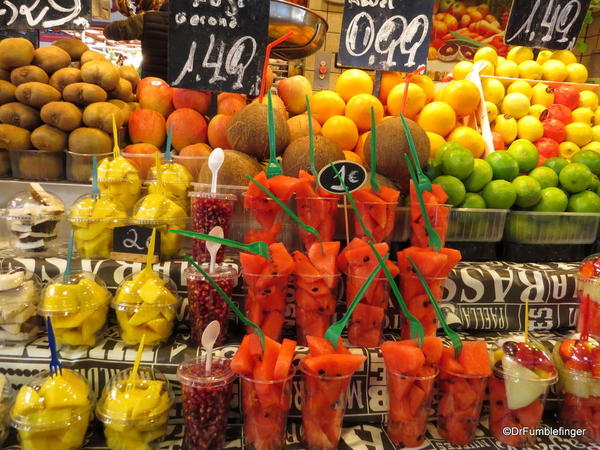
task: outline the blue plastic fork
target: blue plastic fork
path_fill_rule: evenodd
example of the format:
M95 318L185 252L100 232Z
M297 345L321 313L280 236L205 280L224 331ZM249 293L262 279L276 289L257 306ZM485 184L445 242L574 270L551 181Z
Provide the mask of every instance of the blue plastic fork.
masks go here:
M62 376L62 365L58 357L58 352L57 352L55 336L53 330L50 316L47 319L47 326L48 338L49 346L51 354L51 358L49 366L50 375L53 377L58 374Z

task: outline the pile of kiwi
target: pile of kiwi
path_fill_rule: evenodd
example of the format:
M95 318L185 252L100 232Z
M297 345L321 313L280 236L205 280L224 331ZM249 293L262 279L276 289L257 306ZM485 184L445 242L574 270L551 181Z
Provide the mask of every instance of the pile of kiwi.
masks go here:
M31 42L22 38L9 38L0 41L0 149L9 151L36 150L40 152L61 152L68 151L81 154L108 153L112 150L112 117L115 117L120 136L126 135L124 130L130 114L137 106L134 93L139 77L135 68L125 66L117 68L100 53L89 49L82 41L72 38L61 39L50 45L35 49ZM56 178L56 174L64 172L63 158L44 158L35 151L21 154L18 167L21 177L35 179ZM6 167L0 167L0 173L5 172Z

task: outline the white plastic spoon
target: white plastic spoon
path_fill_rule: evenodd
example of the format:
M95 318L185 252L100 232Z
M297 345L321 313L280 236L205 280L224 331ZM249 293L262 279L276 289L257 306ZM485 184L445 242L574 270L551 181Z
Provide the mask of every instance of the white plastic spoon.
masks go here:
M212 366L212 359L213 347L220 333L220 324L217 320L213 320L215 321L210 322L203 332L201 339L201 344L205 351L205 375L208 376L210 375Z
M222 148L216 147L210 154L208 160L208 165L212 175L211 182L211 193L217 193L217 185L218 173L224 161L224 152Z
M214 242L206 241L206 248L209 253L210 257L209 274L211 274L215 272L217 254L222 244ZM217 226L210 229L209 235L220 238L224 238L224 233L222 227Z

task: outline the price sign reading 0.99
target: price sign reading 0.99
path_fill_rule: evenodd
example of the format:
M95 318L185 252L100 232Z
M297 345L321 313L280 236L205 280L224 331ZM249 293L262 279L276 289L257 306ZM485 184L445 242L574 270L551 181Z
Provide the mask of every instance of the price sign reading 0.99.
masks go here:
M170 16L169 31L169 82L174 87L250 94L258 96L268 35L269 0L170 0L169 5Z
M346 0L344 7L339 53L339 62L342 66L359 67L376 70L397 71L411 71L427 61L434 0Z
M539 47L557 50L562 49L572 49L579 35L585 16L591 0L514 0L510 14L504 39L506 44L513 45L520 45L530 47Z

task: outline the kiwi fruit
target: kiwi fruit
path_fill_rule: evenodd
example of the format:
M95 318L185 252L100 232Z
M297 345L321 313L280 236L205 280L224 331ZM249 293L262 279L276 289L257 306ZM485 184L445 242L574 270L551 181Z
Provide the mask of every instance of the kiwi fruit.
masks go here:
M65 101L84 106L96 102L103 102L107 100L107 93L100 87L93 84L79 82L68 85L64 89L62 94Z
M92 50L86 50L81 56L79 61L81 66L91 61L107 61L107 59L102 53Z
M120 78L118 83L117 88L109 92L110 98L124 100L122 101L127 101L131 98L132 92L132 87L130 82L124 78Z
M50 85L38 82L27 82L18 86L15 91L15 96L20 102L36 108L40 108L46 104L53 101L57 101L61 99L61 93Z
M15 94L16 86L9 82L10 81L0 80L0 105L14 101L16 99Z
M67 52L59 47L51 45L48 46L40 47L34 51L34 55L33 64L43 69L47 74L51 75L59 69L70 66L71 58Z
M120 66L119 69L119 73L121 77L127 80L131 83L132 89L134 92L140 79L139 74L135 68L131 66Z
M75 38L63 38L65 39L60 39L54 42L52 45L56 46L68 53L72 61L79 61L83 53L89 50L88 46L80 40Z
M111 135L113 129L112 125L114 117L117 128L123 127L124 118L120 111L119 107L109 102L99 102L88 105L83 112L83 121L86 126L100 129Z
M65 68L58 69L49 79L49 84L56 89L61 92L65 89L68 85L80 82L82 81L80 70L72 67Z
M267 104L254 103L245 106L234 114L227 124L226 133L227 139L233 148L248 154L260 160L268 158L269 154L269 143L267 117ZM281 154L288 144L290 135L288 126L286 120L280 112L274 110L274 119L277 154Z
M256 159L244 153L234 150L224 150L224 161L218 173L218 183L221 185L244 186L248 184L247 174L253 177L261 171L263 167ZM199 172L197 181L200 183L210 184L212 175L207 162L205 162Z
M90 62L83 64L81 68L81 75L84 82L95 84L103 88L104 90L109 91L116 89L119 83L120 76L118 71L114 65L107 61L90 61Z
M64 153L60 152L54 152L37 151L21 155L18 162L18 169L20 173L20 177L29 180L41 180L43 181L64 179Z
M31 148L30 132L27 130L13 125L5 124L0 124L0 149L13 150L26 150Z
M96 154L107 153L111 151L113 146L111 137L104 131L94 128L88 128L82 127L75 130L69 135L68 142L68 148L70 152L89 154Z
M7 70L11 70L18 67L29 65L31 64L34 56L34 46L29 40L22 38L9 38L0 40L0 68Z
M82 113L74 104L62 101L58 101L54 102L50 102L42 107L40 114L43 121L47 124L57 128L63 131L71 131L79 127L82 121Z
M121 100L117 99L112 99L108 102L118 107L123 118L123 124L127 124L132 111L130 109L127 103Z
M39 112L36 109L18 102L12 102L0 106L0 122L31 130L32 130L41 124Z
M309 151L310 145L308 136L303 136L296 139L289 144L283 153L282 158L282 168L285 175L297 177L300 170L310 171L310 153ZM333 161L345 159L344 154L340 147L333 141L321 135L314 135L315 165L317 171L321 170L324 166L328 165L330 161Z
M11 73L11 82L16 86L28 82L34 81L48 84L49 78L46 72L37 66L31 65L15 68Z
M31 134L31 142L36 149L46 151L61 151L65 149L67 145L68 134L63 131L49 125L45 124L34 130Z
M10 71L3 69L0 68L0 80L6 81L10 81Z
M404 154L409 154L409 147L400 117L394 117L381 122L376 128L377 133L376 154L376 166L377 172L387 177L391 180L396 183L402 192L408 192L410 178L406 164ZM424 168L429 157L430 149L430 144L426 133L417 123L409 119L406 119L416 147L420 166ZM365 164L370 165L371 134L365 141L363 149L364 149Z

